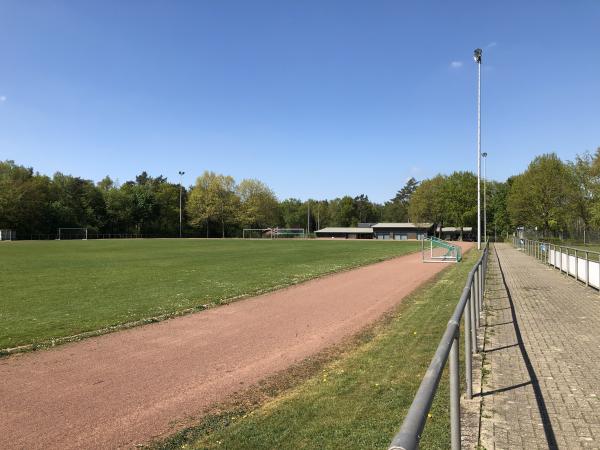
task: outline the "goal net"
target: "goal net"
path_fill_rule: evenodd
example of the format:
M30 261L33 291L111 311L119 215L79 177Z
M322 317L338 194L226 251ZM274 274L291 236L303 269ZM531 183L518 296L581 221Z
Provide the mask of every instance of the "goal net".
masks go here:
M246 239L256 239L271 238L272 231L270 228L260 229L246 228L244 229L243 230L243 238Z
M277 239L280 238L305 238L305 230L302 228L274 228L273 231L273 237Z
M265 228L261 229L247 228L243 229L243 239L270 239L293 238L305 238L305 230L302 228L277 228Z
M88 236L88 228L58 228L57 237L58 240L65 240L69 239L74 240L87 240Z
M422 241L422 256L423 262L460 262L462 258L461 249L460 247L438 238L434 237L428 237Z

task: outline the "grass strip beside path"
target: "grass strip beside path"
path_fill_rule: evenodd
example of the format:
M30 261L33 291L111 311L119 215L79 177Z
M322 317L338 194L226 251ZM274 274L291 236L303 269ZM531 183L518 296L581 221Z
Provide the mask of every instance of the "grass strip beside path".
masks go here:
M409 407L464 287L468 273L479 255L475 250L466 254L462 263L449 266L433 280L405 299L398 308L363 337L357 346L340 351L338 357L320 364L312 363L311 374L305 374L304 380L297 380L295 387L270 393L271 397L258 408L241 406L206 417L199 426L187 430L158 445L158 448L207 449L221 448L232 449L264 448L347 449L385 449L396 432ZM433 450L450 448L448 377L445 372L436 396L420 447Z

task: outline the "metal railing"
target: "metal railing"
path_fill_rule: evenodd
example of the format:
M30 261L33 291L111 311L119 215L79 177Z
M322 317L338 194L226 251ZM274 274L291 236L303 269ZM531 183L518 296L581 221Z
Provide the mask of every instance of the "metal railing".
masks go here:
M461 446L460 411L459 339L460 333L460 321L464 316L466 398L471 399L473 394L472 389L472 354L478 352L477 331L480 325L480 313L483 307L483 296L485 285L485 279L489 250L487 243L485 249L469 273L463 292L438 346L435 354L427 370L399 431L393 439L388 450L408 450L417 449L424 427L446 363L449 358L450 386L451 449L458 450Z
M513 240L513 245L528 255L533 257L541 262L558 270L562 273L600 291L600 252L588 250L541 241L521 238L521 239L515 237Z

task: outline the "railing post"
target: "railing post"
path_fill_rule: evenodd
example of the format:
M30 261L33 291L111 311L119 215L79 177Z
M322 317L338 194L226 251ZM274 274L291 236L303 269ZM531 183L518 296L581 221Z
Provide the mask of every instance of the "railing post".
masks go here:
M465 367L466 389L466 398L470 400L472 397L472 347L471 343L472 339L471 330L471 300L467 300L465 307L464 316L464 324L465 328L464 332L465 342Z
M579 281L578 274L578 253L576 248L575 251L575 278L578 282Z
M460 413L460 389L459 366L459 333L457 332L453 340L453 341L449 356L450 360L450 404L451 438L451 446L452 450L460 450L461 446Z
M484 286L483 288L484 279L483 264L479 264L479 278L480 298L480 304L479 306L480 314L483 310L483 306Z
M487 268L487 260L486 262L487 253L483 260L482 259L483 275L483 279L482 277L483 283L483 292L485 293L486 278Z
M566 265L567 271L566 273L568 278L570 275L570 254L568 246L566 249L567 254L566 252L567 257L566 255L567 264Z
M472 345L472 352L477 353L478 351L477 332L475 316L476 316L476 309L475 305L476 301L474 288L475 290L474 280L473 280L470 287L470 301L469 299L470 307L470 313Z
M475 325L476 333L479 328L480 324L479 325L480 320L479 315L480 311L479 310L480 303L479 296L479 268L477 268L474 277L475 300Z

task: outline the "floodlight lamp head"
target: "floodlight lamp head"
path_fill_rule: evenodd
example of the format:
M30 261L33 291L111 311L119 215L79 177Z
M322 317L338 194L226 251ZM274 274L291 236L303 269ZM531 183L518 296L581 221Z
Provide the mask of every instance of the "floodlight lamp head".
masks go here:
M179 171L179 173L178 171L179 175L183 175L186 173L183 171Z
M486 158L488 154L486 153L488 152L484 152L480 155L484 158Z
M474 50L474 55L473 55L475 62L479 64L481 63L482 55L482 49L478 48Z

